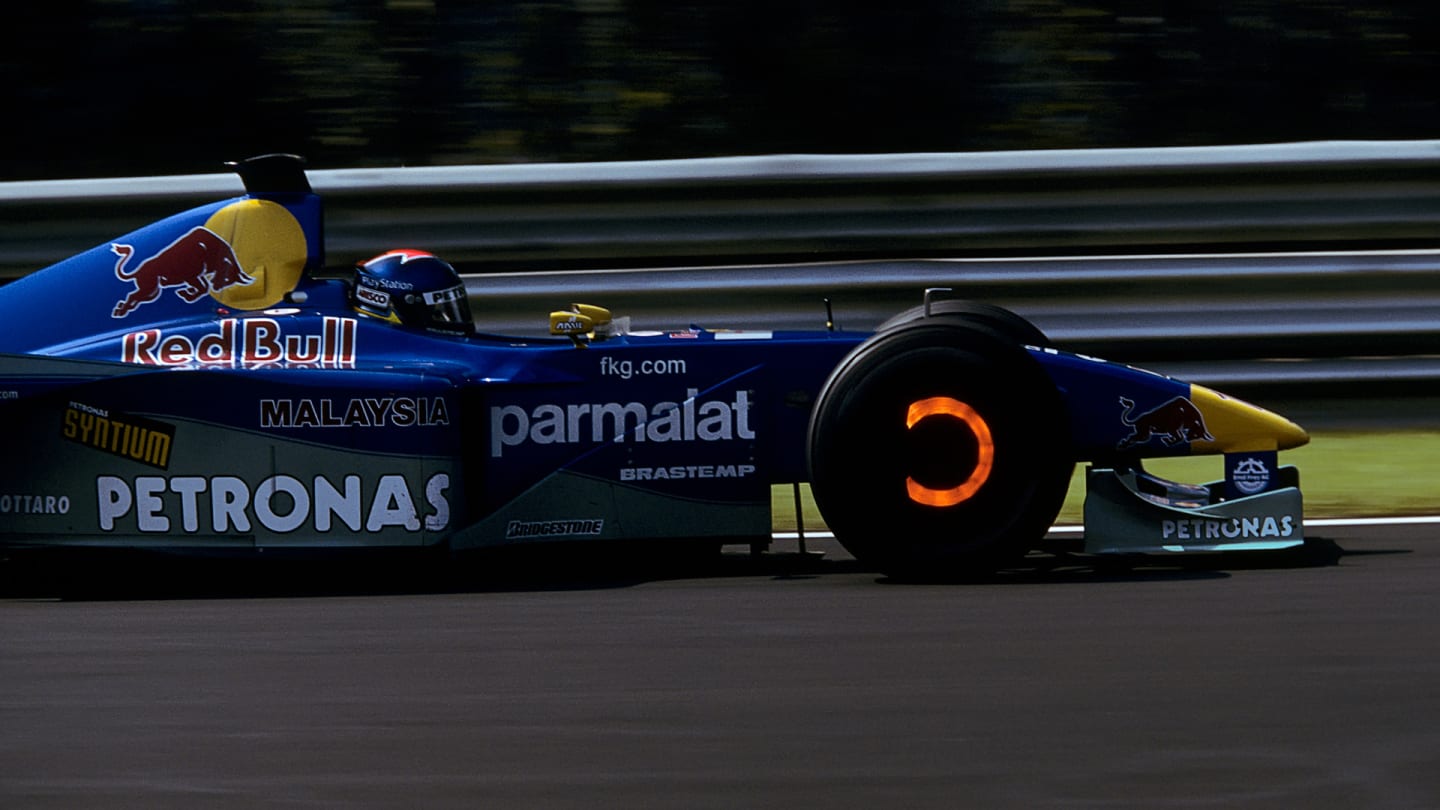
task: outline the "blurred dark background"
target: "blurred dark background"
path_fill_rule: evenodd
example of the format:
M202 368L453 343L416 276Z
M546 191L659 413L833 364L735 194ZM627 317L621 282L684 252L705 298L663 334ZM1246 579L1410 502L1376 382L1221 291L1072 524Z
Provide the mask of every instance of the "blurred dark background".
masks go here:
M305 154L314 168L667 158L780 153L849 153L1199 145L1300 140L1440 137L1440 4L1430 0L1365 4L1324 0L1118 0L1069 3L1046 0L914 1L890 5L850 0L572 0L466 3L419 0L321 0L188 3L177 0L52 0L10 8L0 58L0 87L5 95L0 180L220 172L222 161L275 150Z

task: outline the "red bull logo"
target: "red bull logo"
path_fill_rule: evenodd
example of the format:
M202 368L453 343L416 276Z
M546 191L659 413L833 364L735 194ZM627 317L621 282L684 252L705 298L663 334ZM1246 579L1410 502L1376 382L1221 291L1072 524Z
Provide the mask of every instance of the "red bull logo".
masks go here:
M1122 423L1130 428L1131 433L1117 444L1117 449L1127 450L1148 444L1157 439L1168 449L1182 442L1213 441L1199 409L1186 397L1176 397L1150 410L1133 416L1135 402L1125 397L1119 397L1119 403L1124 409L1121 418Z
M134 254L133 245L111 244L111 250L119 257L114 271L117 279L134 283L135 289L115 305L112 317L123 318L139 307L157 300L166 288L178 288L175 294L188 303L193 303L211 292L252 283L254 279L245 273L232 247L214 232L202 226L197 226L133 268L127 267Z

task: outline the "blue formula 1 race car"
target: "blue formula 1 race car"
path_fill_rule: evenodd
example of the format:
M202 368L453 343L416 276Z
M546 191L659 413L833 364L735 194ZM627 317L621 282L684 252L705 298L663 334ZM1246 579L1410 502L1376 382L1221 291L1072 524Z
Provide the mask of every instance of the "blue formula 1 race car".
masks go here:
M267 156L236 164L247 194L172 216L0 288L0 417L6 427L5 462L0 468L0 542L8 552L107 549L246 556L405 548L458 552L524 544L623 541L718 544L767 542L771 533L771 487L808 481L823 518L840 542L863 562L895 575L970 575L1006 565L1040 545L1060 508L1076 461L1088 462L1085 547L1096 554L1126 554L1287 548L1304 541L1298 477L1276 454L1308 441L1304 430L1270 412L1169 377L1056 349L1031 323L1001 308L915 293L920 305L868 333L833 331L634 330L602 308L578 305L550 315L551 337L516 338L474 332L464 287L450 266L425 252L398 250L359 265L351 278L324 278L321 206L295 157ZM1144 458L1224 453L1226 480L1198 486L1163 480L1144 471Z

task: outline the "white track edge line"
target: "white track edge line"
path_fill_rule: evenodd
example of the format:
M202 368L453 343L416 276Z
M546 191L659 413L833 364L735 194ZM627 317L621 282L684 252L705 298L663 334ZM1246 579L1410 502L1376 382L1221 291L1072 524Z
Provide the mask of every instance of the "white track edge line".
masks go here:
M1351 518L1326 518L1305 520L1305 526L1310 527L1384 526L1415 525L1431 525L1440 524L1440 516L1406 516L1401 517ZM1057 526L1051 528L1051 533L1061 534L1083 533L1083 526L1066 525ZM833 533L826 531L806 531L803 536L807 539L834 539ZM796 531L772 533L772 539L781 540L798 540L800 536Z

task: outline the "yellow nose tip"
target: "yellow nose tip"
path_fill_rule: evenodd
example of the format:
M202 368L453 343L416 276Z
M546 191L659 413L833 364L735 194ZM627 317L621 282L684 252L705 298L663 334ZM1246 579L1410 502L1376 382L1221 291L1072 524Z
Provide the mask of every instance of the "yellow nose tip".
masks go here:
M1197 441L1192 444L1192 452L1199 454L1283 450L1301 446L1309 442L1308 433L1294 422L1270 411L1198 385L1191 385L1191 399L1201 413L1212 440Z

